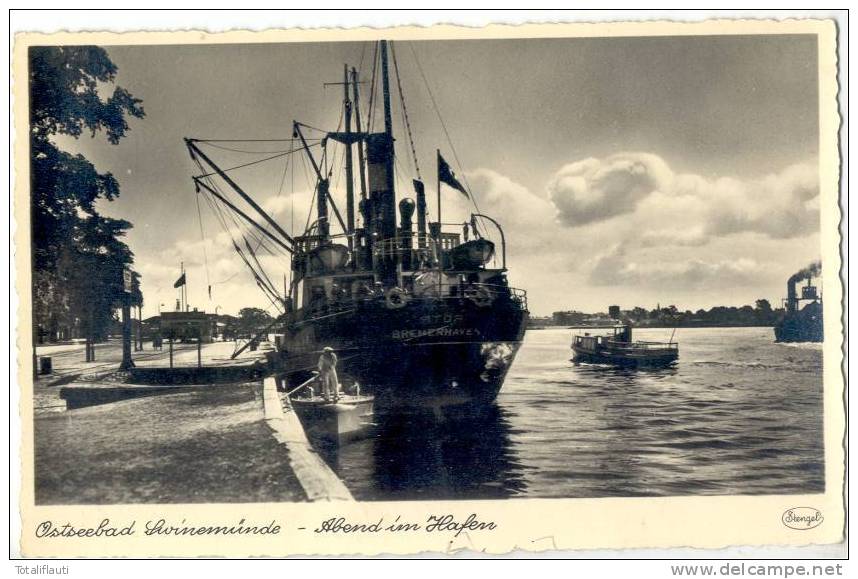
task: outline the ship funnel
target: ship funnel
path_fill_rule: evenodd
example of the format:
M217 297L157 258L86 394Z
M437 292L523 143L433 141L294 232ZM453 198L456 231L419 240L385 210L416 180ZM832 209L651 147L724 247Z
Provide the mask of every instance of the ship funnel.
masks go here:
M393 171L392 163L393 157L393 141L386 133L375 133L370 135L367 140L367 158L370 196L376 217L373 221L375 231L383 239L393 237L395 233L395 199L392 185Z
M791 277L788 281L787 288L787 302L786 307L788 312L793 312L797 310L798 303L795 286L801 280L795 280Z
M369 192L369 202L371 218L369 233L373 239L371 245L373 254L380 258L377 262L377 273L386 287L395 282L396 266L390 250L396 236L396 205L393 184L393 139L386 133L372 133L367 137L367 160Z

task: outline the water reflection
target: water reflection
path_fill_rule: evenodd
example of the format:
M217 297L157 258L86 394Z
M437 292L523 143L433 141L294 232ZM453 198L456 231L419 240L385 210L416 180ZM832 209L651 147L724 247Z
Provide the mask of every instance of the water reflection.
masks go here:
M650 379L663 379L675 376L678 372L678 366L674 365L661 367L655 366L645 366L637 367L584 363L573 358L569 360L573 365L576 371L582 378L589 376L601 379L607 379L616 380L620 383L632 383L640 376Z
M516 459L510 443L511 427L507 411L493 404L478 411L472 409L414 410L405 413L401 411L377 414L375 430L369 438L339 447L319 445L318 449L327 462L335 469L358 499L369 500L504 498L523 492L525 485L523 477L524 468Z
M326 458L359 500L489 499L526 496L544 498L812 493L825 491L822 407L822 353L817 350L784 347L773 343L768 328L687 329L682 336L683 355L674 367L633 369L571 362L566 331L529 332L497 400L481 414L425 412L377 415L377 428L370 438L324 450Z
M676 458L648 445L659 428L658 416L664 416L664 410L658 408L662 402L670 399L670 393L666 388L677 375L677 367L620 367L596 364L576 363L565 385L567 389L571 386L578 392L568 392L569 405L558 412L575 412L575 420L570 422L565 433L570 451L568 455L567 481L578 481L576 488L571 489L566 485L565 493L591 493L587 488L598 484L602 496L648 496L659 493L650 486L655 478L669 480L676 466Z

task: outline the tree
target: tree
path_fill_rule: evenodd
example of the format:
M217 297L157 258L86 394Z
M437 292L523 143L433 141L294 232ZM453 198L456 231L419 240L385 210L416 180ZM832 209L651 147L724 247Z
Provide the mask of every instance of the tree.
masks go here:
M776 313L774 312L770 303L766 298L756 300L755 305L755 314L756 320L759 325L773 325L778 317Z
M636 306L631 310L631 314L634 319L639 320L646 319L648 315L648 311L646 309L639 306Z
M255 334L261 331L270 325L275 320L266 311L259 308L249 307L240 309L238 323L239 331L243 334Z
M102 98L105 87L114 83L117 68L103 48L70 45L65 47L31 47L29 55L31 186L34 326L54 335L60 325L81 325L91 336L105 332L122 292L122 269L133 265L133 253L120 239L131 226L130 222L102 217L95 208L99 199L114 200L119 194L119 184L111 173L99 173L85 157L60 150L52 139L58 134L77 138L88 130L92 136L104 132L109 143L116 145L129 129L127 116L143 118L142 102L117 85L110 96Z

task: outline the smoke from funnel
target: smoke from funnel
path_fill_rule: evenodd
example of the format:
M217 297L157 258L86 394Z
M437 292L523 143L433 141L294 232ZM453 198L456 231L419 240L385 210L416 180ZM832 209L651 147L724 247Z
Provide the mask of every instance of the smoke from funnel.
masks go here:
M795 312L798 308L798 300L796 292L796 284L804 280L819 276L821 272L821 262L817 261L812 263L805 268L797 272L790 277L787 283L787 312Z
M792 275L789 280L790 284L798 282L802 280L817 277L821 274L821 261L816 261Z

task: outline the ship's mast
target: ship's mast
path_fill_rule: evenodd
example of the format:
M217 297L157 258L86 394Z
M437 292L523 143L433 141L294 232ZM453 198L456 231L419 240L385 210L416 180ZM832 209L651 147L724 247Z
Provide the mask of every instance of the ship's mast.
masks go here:
M349 248L353 252L360 251L364 263L371 261L378 278L387 285L396 280L397 244L395 181L394 167L395 163L387 45L386 41L380 41L382 93L384 120L384 132L364 133L361 126L357 71L352 67L350 79L348 66L344 67L344 79L342 83L326 83L343 85L344 131L327 133L327 137L346 145L345 159L347 197L346 220L343 221L329 192L329 180L313 157L302 133L300 123L294 122L294 136L300 140L309 157L318 180L317 214L318 234L325 239L329 234L327 214L328 204L333 211L347 235ZM358 231L355 226L354 158L351 146L358 143L361 195L360 211L363 218L363 228ZM356 132L352 130L352 117L356 113ZM351 85L355 100L350 100L349 89Z
M388 137L392 139L392 130L391 107L390 99L389 76L388 64L387 45L387 41L381 40L381 47L382 78L383 100L384 114L385 132Z
M346 208L347 218L347 234L348 246L350 250L354 250L354 239L353 237L355 224L354 203L353 166L351 135L351 126L352 104L349 98L349 88L348 67L344 64L344 80L343 84L344 96L344 111L345 131L347 138L345 158L347 200Z
M365 246L369 247L372 241L367 239L366 235L370 218L368 214L367 199L367 181L364 148L364 139L360 137L357 141L358 160L361 200L359 205L359 209L362 220L362 228L359 233L359 236L354 238L354 249ZM353 100L356 130L359 135L362 134L358 73L356 68L352 66L351 73L351 79L353 90ZM357 259L352 259L353 268L357 266Z
M395 204L394 145L391 110L387 42L386 40L381 40L380 45L382 72L382 88L384 119L384 132L386 144L385 158L386 188L382 197L382 229L381 234L384 239L391 239L395 236L396 224Z
M369 219L367 226L367 249L372 257L373 268L379 280L387 287L396 284L396 236L397 232L394 181L394 144L391 114L389 74L387 52L387 42L382 40L379 44L381 59L382 92L384 115L384 131L366 134L366 156L369 197L366 208Z
M353 95L356 129L358 133L362 133L360 109L359 88L358 73L355 67L352 67L351 71L353 90ZM361 199L365 200L367 195L366 182L364 150L363 140L357 140L358 152L358 158L361 194Z

